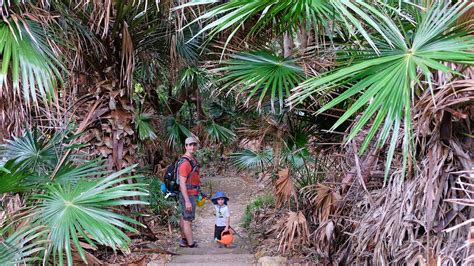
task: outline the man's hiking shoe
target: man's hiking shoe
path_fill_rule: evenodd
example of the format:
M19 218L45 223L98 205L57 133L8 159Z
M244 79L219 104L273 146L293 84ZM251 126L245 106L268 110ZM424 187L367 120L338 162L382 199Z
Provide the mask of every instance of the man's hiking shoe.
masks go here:
M180 247L187 247L188 245L187 240L185 239L180 239L179 244Z
M186 247L193 248L198 247L198 245L196 241L193 241L195 242L191 245L188 245L187 240L185 239L180 239L179 244L179 246L184 248Z
M198 246L198 245L195 240L192 245L187 245L188 248L197 248Z

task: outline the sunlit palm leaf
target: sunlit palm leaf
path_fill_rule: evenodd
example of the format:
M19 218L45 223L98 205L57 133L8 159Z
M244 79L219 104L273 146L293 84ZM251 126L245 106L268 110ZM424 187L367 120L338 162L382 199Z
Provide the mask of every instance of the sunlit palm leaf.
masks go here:
M372 125L365 140L360 149L361 154L365 150L380 128L378 143L379 147L386 143L391 132L390 146L388 152L385 173L387 177L396 147L400 128L404 128L403 145L404 156L403 165L405 170L409 150L411 126L411 104L415 86L420 85L426 80L431 90L431 71L455 72L439 62L452 62L468 64L474 64L474 39L468 32L464 32L458 27L452 27L456 20L460 16L474 4L467 6L461 2L453 6L449 7L439 4L435 5L424 13L420 14L418 24L414 30L413 36L404 36L401 32L407 32L411 29L406 29L406 24L401 24L400 28L394 27L395 23L387 19L386 23L382 25L395 48L390 48L389 44L381 45L381 56L368 52L356 59L353 65L344 65L333 72L322 76L309 79L301 85L290 99L291 103L299 103L311 95L324 92L332 88L348 86L349 89L321 108L318 112L323 112L348 99L361 93L357 100L335 124L332 129L336 128L362 108L366 109L353 128L348 138L349 141L356 136L369 121L373 117Z
M281 112L284 104L284 100L290 95L290 90L302 81L304 74L302 68L295 64L294 59L279 57L263 51L258 51L254 52L244 53L234 55L232 59L226 62L226 66L218 69L218 71L223 71L226 75L220 80L225 84L221 90L235 90L246 95L247 99L246 104L254 97L258 97L258 104L257 109L261 110L263 102L269 94L270 98L272 112L275 112L275 101L279 102L279 112Z
M248 169L252 169L261 168L262 172L268 165L269 167L272 163L272 151L269 149L262 151L257 152L249 149L246 149L241 152L238 152L230 154L230 160L233 165L239 170Z
M45 225L50 232L48 238L50 245L46 256L52 255L55 261L62 265L65 253L68 264L72 265L72 243L82 259L86 262L84 251L80 244L79 237L93 247L97 244L110 246L112 248L127 251L130 239L122 230L137 232L128 223L140 225L137 221L125 216L112 212L108 207L137 204L148 204L141 201L124 199L128 197L149 195L141 183L129 183L124 181L137 178L140 176L119 177L130 172L134 166L132 166L110 175L98 181L83 181L73 185L47 185L44 194L39 194L34 197L40 201L33 214L38 224Z
M231 130L227 128L217 124L215 122L211 121L205 125L205 129L208 137L209 139L212 143L227 144L233 142L237 137L235 133Z
M319 1L311 0L262 0L258 1L250 0L233 0L219 5L211 9L191 23L202 20L216 18L201 29L196 36L209 31L209 36L208 41L221 32L232 29L233 31L228 35L225 47L230 41L239 29L251 22L252 25L247 37L252 36L270 26L279 33L290 31L298 25L303 25L309 29L313 25L318 29L324 28L329 36L332 36L333 32L341 32L343 29L354 35L358 33L362 35L375 50L378 50L370 35L363 26L368 25L387 39L383 30L378 26L381 20L384 16L379 12L371 12L364 6L368 5L359 1L333 0L334 1L324 0ZM180 6L175 9L180 9L193 6L218 2L220 1L198 0ZM376 2L372 5L376 6Z
M60 64L49 48L44 30L38 25L31 21L16 18L16 23L12 19L6 20L9 22L0 22L0 54L2 54L2 63L0 71L0 89L4 89L11 90L10 80L12 82L13 92L22 97L27 105L32 103L38 104L38 94L45 103L51 100L55 95L54 90L56 86L56 81L60 76L57 68Z

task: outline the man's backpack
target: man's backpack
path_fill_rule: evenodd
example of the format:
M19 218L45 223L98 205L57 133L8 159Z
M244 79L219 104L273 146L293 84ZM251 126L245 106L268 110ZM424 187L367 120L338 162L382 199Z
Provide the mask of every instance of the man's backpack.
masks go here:
M184 161L188 161L191 165L192 169L192 171L187 177L189 179L192 172L196 171L197 166L194 161L184 156L183 156L173 163L169 165L166 169L164 177L164 184L166 189L167 197L171 195L172 196L176 196L179 192L180 188L179 187L179 175L178 173L179 167Z

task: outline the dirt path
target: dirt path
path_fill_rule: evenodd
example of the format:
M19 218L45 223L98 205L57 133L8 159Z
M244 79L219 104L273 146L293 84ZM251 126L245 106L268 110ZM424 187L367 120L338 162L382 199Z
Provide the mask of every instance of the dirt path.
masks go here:
M228 205L231 212L231 225L244 239L234 235L234 247L230 248L218 248L216 244L213 240L213 234L215 219L214 212L214 208L210 200L202 207L197 210L195 222L193 224L194 237L199 244L199 248L176 248L176 252L181 255L173 256L171 261L165 264L151 261L148 265L250 265L255 265L255 260L246 241L247 237L243 229L239 226L239 222L250 199L255 197L258 189L254 180L250 178L243 178L239 176L226 176L216 175L204 172L203 175L203 191L208 192L212 191L213 194L218 191L224 191L230 199Z

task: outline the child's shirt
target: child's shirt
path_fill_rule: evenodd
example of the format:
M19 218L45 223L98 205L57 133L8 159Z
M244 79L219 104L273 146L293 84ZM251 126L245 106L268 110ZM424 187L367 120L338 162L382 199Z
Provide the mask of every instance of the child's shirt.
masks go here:
M224 205L220 206L221 205L214 205L216 212L216 220L215 224L218 226L226 226L227 224L227 220L230 215L229 209L228 206Z

